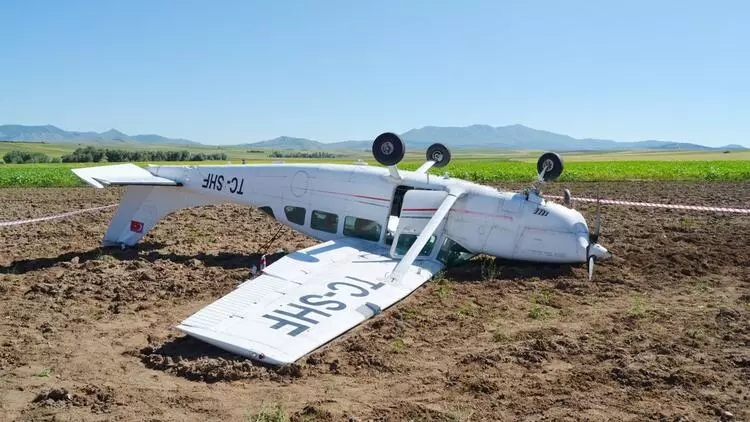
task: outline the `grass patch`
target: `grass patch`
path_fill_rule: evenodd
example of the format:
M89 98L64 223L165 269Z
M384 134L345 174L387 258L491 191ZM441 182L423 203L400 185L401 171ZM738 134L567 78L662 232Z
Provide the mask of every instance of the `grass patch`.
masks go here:
M456 313L460 317L473 317L477 316L479 306L471 300L466 302L462 303Z
M701 327L699 327L687 331L686 333L687 337L697 341L705 341L708 337L707 333L705 329Z
M528 315L531 319L536 320L545 320L551 317L550 311L545 306L538 304L533 298L530 306Z
M447 411L451 422L468 422L472 420L475 411L469 407L464 407L462 406L455 409Z
M492 339L492 341L498 343L508 343L510 340L510 336L504 331L499 328L493 332Z
M452 288L445 277L440 273L437 277L439 278L435 281L436 285L435 294L441 300L446 298L450 296Z
M538 287L535 293L536 302L546 306L552 306L552 302L554 297L554 289L550 286L545 284Z
M40 377L48 377L50 376L52 372L51 369L44 369L38 373L37 376Z
M399 337L398 336L391 344L391 348L394 353L396 353L400 354L405 353L406 349L406 345L403 339Z
M631 300L631 304L628 310L628 316L632 318L639 319L647 317L653 310L648 303L646 299L643 295L635 295Z
M245 418L245 422L285 422L289 420L282 406L278 403L268 407L263 403L261 403L261 409L256 413L250 413Z
M412 320L422 315L421 311L420 311L416 308L410 307L406 307L400 310L400 312L401 316L403 320Z
M693 282L690 290L692 295L699 295L704 294L710 291L712 287L710 279L703 277L698 279Z
M680 217L679 223L682 228L691 228L695 226L695 220L691 218L686 217L682 217L681 219Z
M554 290L550 285L542 284L536 288L531 297L528 316L532 319L537 320L544 320L552 317L553 315L551 309L554 296Z

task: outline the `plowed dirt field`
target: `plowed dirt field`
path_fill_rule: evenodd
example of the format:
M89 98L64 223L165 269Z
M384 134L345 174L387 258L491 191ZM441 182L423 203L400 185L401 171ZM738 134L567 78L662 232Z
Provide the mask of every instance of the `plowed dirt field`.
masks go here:
M181 211L166 218L133 249L101 249L99 245L113 209L52 221L0 228L0 420L255 421L258 413L282 412L292 420L424 420L443 421L518 420L750 420L750 215L602 206L602 243L615 254L613 260L597 265L594 281L587 281L584 266L524 264L481 256L418 289L414 294L295 364L271 370L180 335L173 327L184 318L228 292L247 277L279 225L256 209L224 204ZM569 184L574 195L629 200L748 208L750 201L750 183L625 182ZM0 189L0 221L29 218L119 202L121 189L49 189ZM315 241L285 228L269 250L293 250L313 245ZM593 217L595 205L579 204L585 215ZM554 183L549 192L559 194L563 187Z

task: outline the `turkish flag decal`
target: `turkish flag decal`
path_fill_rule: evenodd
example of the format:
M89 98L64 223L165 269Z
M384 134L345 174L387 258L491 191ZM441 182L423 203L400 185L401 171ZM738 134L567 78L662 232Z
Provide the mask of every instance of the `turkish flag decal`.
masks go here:
M130 225L130 231L132 232L139 233L143 233L144 223L135 220L131 220Z

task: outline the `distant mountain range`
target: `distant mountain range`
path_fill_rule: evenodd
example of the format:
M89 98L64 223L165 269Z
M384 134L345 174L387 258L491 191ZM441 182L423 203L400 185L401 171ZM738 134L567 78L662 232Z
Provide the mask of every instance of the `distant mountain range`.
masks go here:
M642 149L659 150L738 150L747 148L734 144L714 148L693 143L652 140L633 142L622 142L600 139L580 139L543 130L539 130L516 124L507 126L474 125L463 127L448 127L428 126L418 129L412 129L399 135L411 147L425 147L436 142L441 142L454 149L483 148L569 151L626 150ZM59 143L79 143L94 142L110 144L123 142L150 145L168 144L199 145L199 143L185 139L168 138L158 135L127 135L114 129L102 133L66 131L51 125L42 126L0 125L0 141L41 141ZM372 140L353 140L330 143L324 143L304 138L282 136L273 139L257 142L241 144L236 146L259 149L304 150L310 151L356 149L365 150L370 148Z
M82 143L93 142L110 144L123 142L124 143L137 143L154 145L161 144L173 144L198 145L198 143L189 140L176 138L169 138L153 134L135 135L131 136L114 129L99 133L95 132L85 132L67 131L51 125L39 126L11 125L0 125L0 141L41 141L55 143Z
M330 143L324 143L304 138L282 136L269 140L239 145L244 147L272 149L289 149L315 151L316 150L333 150L356 149L365 149L370 148L373 140L365 141L346 141Z
M668 150L731 150L746 149L742 146L734 144L714 148L693 143L651 140L634 142L623 142L599 139L578 139L569 136L531 128L521 125L494 127L487 125L474 125L465 127L447 127L427 126L420 129L413 129L399 135L410 146L425 147L437 141L455 149L480 148L553 150L557 151L584 150L631 150L635 149ZM308 139L282 136L274 139L241 145L245 147L258 148L317 150L354 149L369 149L373 140L324 143Z

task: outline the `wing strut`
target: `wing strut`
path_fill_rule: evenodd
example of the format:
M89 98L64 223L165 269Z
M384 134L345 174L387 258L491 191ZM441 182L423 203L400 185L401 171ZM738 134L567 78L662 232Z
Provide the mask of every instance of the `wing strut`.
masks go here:
M421 233L401 260L394 269L389 278L390 283L399 283L417 257L419 253L427 243L429 239L434 233L447 215L451 208L462 192L456 193L449 193L435 213L425 226Z
M415 173L425 174L430 169L436 164L436 162L431 160L428 160L415 171Z

